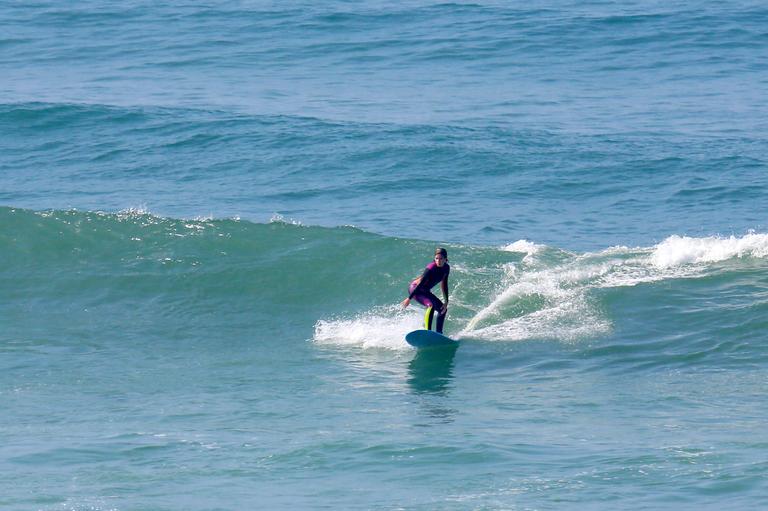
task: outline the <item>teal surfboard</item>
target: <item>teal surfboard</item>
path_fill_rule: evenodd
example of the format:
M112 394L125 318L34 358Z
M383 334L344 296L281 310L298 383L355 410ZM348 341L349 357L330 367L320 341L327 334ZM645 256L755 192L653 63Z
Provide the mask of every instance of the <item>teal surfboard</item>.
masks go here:
M406 336L406 341L411 345L418 348L445 346L453 346L458 345L458 341L452 339L442 334L429 330L421 329L410 332Z

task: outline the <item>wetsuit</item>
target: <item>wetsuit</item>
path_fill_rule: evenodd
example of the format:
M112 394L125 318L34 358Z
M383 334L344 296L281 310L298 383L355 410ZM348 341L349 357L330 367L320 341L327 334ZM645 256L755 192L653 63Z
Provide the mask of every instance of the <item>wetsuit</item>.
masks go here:
M435 262L431 262L426 268L418 284L415 279L409 287L409 299L415 299L427 308L425 319L425 328L431 330L432 326L434 312L437 311L438 315L436 327L437 332L442 333L445 315L442 311L443 307L443 303L431 292L431 288L442 281L449 275L450 267L447 262L440 268Z

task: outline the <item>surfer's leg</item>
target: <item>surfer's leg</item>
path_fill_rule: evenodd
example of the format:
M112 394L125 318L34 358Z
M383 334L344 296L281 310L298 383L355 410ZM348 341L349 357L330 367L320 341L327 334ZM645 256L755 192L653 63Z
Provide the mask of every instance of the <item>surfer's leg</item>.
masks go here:
M426 310L424 319L425 329L430 330L432 330L432 327L434 315L434 309L432 306L428 306Z
M443 327L446 315L440 311L438 311L436 330L439 333L443 333Z
M432 325L433 321L434 313L437 312L437 317L436 330L439 334L443 332L443 326L445 318L445 315L442 311L443 307L443 303L432 293L428 293L426 297L430 304L430 308L428 310L428 314L430 315L427 329L431 330Z
M425 329L432 330L435 310L438 312L438 332L441 332L440 328L442 323L440 321L440 311L443 306L440 300L430 292L425 294L416 294L412 297L427 309L425 315L424 321Z
M422 295L414 295L415 299L426 308L424 319L424 328L428 330L432 330L435 308L432 302L428 296Z

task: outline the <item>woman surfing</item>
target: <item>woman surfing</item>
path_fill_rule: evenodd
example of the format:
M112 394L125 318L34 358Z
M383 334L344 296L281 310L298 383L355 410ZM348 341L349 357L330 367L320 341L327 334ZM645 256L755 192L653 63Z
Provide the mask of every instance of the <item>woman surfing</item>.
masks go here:
M425 327L428 331L432 329L434 314L437 310L436 332L442 333L449 302L448 289L448 276L450 272L450 267L448 263L447 250L441 247L435 248L434 260L427 265L421 277L412 281L409 287L409 295L402 303L402 307L407 308L413 298L427 308L425 316ZM430 291L439 281L445 302L444 304Z

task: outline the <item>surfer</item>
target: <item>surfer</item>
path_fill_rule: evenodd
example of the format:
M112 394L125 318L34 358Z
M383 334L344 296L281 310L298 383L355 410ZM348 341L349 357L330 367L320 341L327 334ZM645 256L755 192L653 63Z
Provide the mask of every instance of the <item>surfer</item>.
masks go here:
M427 308L425 316L425 328L431 331L435 310L437 313L436 332L442 333L448 306L448 277L450 270L446 248L438 247L435 251L434 260L426 266L422 276L412 281L409 287L409 296L401 303L405 309L413 298ZM439 281L445 302L444 304L430 291Z

